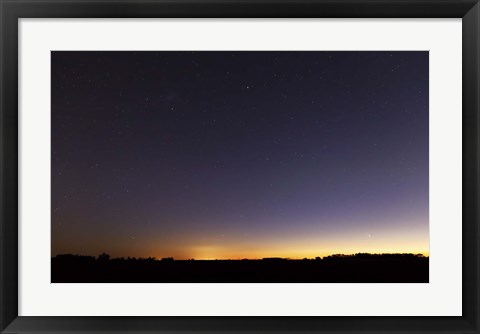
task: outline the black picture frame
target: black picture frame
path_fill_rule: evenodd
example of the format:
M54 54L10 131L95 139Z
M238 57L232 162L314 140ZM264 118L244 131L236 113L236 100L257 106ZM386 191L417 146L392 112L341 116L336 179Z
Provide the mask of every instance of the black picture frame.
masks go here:
M1 63L0 99L1 103L0 122L1 126L0 203L0 264L1 268L0 291L0 333L30 333L69 332L84 333L183 332L249 333L270 332L352 333L359 332L406 333L479 333L479 266L478 199L479 165L478 161L479 119L480 6L477 0L219 0L0 0L1 30L0 49ZM195 17L226 18L254 17L273 18L313 18L317 17L372 18L462 18L463 114L463 176L462 269L463 281L462 300L463 316L459 317L54 317L18 317L18 120L18 18L138 18L166 17L170 18Z

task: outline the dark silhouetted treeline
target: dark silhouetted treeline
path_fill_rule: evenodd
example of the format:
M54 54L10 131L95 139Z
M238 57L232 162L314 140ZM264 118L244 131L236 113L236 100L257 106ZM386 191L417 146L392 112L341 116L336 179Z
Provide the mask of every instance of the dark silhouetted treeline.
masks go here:
M66 254L57 256L52 258L52 283L238 283L398 283L427 283L429 279L429 258L419 254L374 254L360 253L352 255L337 254L321 258L297 260L281 258L266 258L259 260L174 260L171 256L161 259L151 258L112 258L107 254L103 253L97 257Z

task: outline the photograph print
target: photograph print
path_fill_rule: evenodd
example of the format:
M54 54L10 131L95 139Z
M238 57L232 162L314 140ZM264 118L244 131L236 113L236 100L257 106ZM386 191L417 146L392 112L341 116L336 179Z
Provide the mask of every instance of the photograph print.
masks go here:
M429 51L51 51L51 283L429 283Z

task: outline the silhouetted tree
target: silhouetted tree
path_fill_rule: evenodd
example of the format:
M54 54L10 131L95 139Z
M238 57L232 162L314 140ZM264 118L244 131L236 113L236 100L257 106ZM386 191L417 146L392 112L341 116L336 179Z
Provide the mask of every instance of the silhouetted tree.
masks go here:
M101 261L108 261L110 259L110 255L106 254L107 253L103 253L99 255L97 259Z

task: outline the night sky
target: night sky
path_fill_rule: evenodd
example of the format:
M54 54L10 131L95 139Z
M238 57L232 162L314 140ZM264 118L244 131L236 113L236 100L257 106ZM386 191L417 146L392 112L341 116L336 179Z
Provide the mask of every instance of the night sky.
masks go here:
M52 52L52 255L67 253L93 255L105 252L114 257L173 257L177 259L225 259L277 257L297 258L323 256L335 253L378 252L411 252L428 254L428 52L96 52Z

